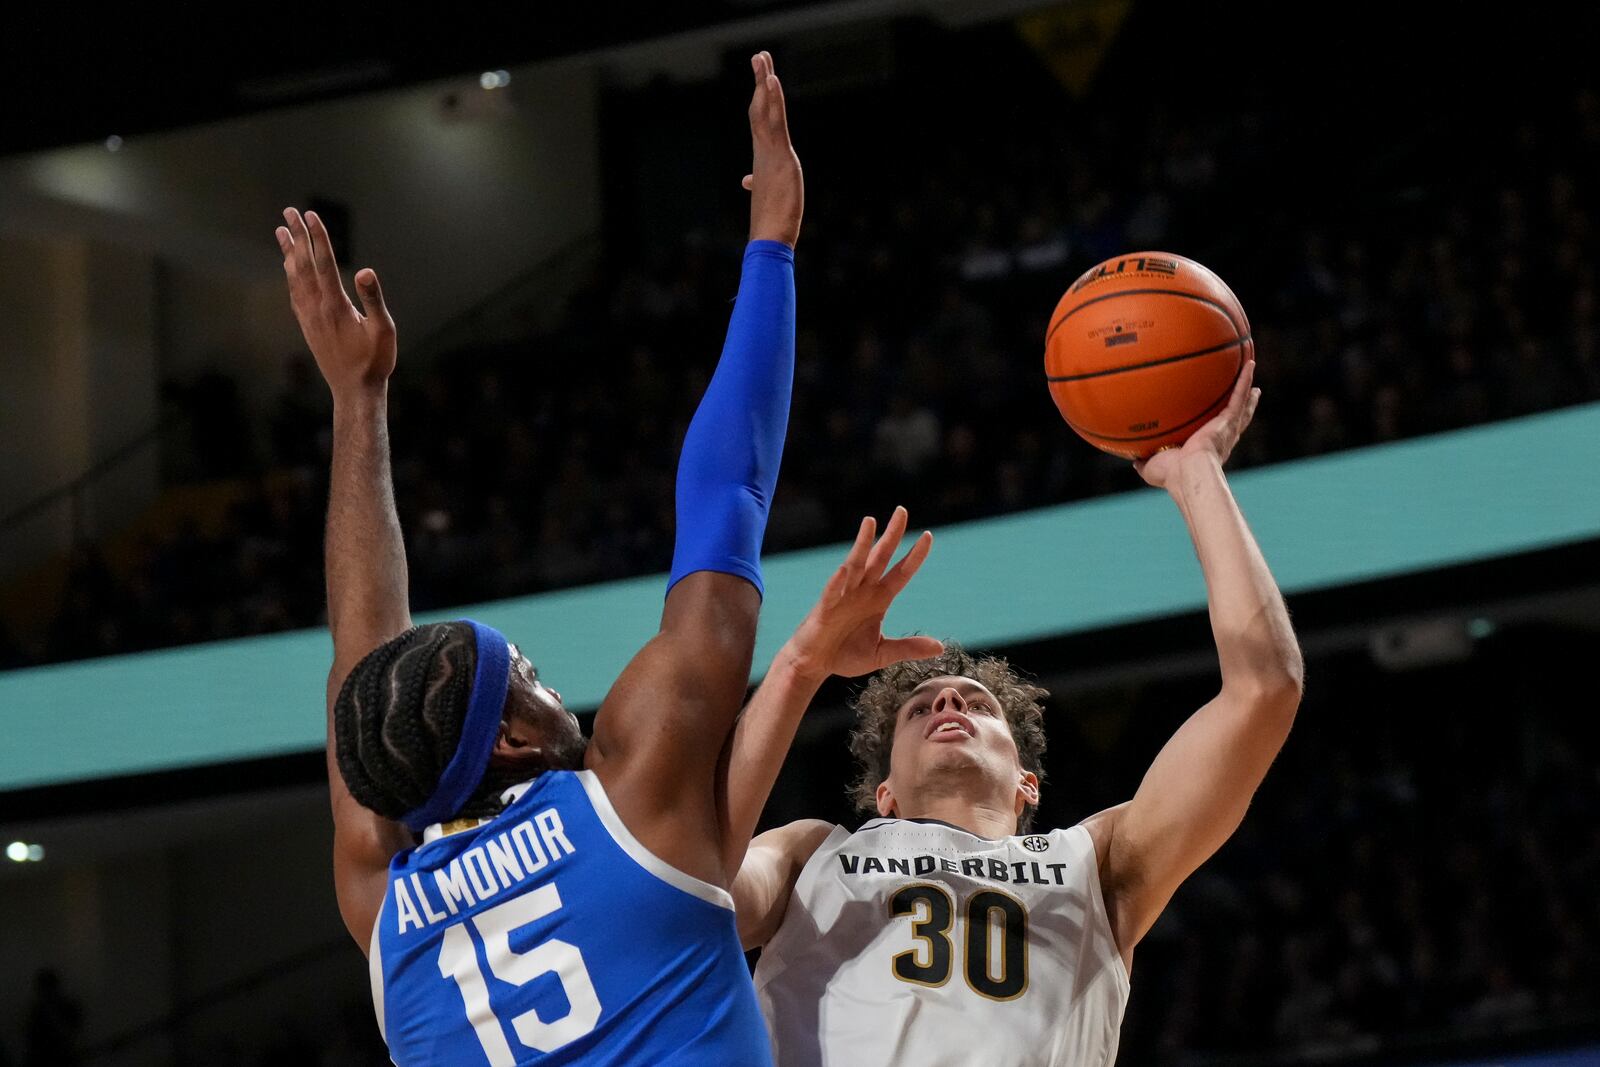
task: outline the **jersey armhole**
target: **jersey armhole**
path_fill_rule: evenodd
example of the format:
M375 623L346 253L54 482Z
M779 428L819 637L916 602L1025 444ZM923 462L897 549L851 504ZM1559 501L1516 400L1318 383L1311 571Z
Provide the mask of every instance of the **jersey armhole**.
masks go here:
M1088 879L1090 886L1089 890L1092 900L1092 910L1102 925L1115 963L1115 972L1125 998L1131 987L1131 979L1126 962L1121 953L1104 899L1099 870L1099 858L1093 835L1082 823L1069 827L1067 832L1078 831L1082 833L1086 841L1091 870Z
M795 928L796 904L809 898L828 857L836 853L838 847L851 836L851 831L836 824L808 857L794 883L784 910L784 916L772 936L760 950L761 954L753 979L758 993L788 968L789 956L786 950L790 931Z
M380 1035L387 1045L385 1006L385 979L382 960L380 930L383 919L384 906L380 906L378 913L375 919L369 945L368 961L369 965L369 979L372 999Z
M711 884L677 869L650 851L633 836L614 809L600 781L593 771L585 769L573 773L583 787L598 817L614 841L634 862L665 883L704 901L732 912L734 907L732 896L726 889Z
M795 880L790 896L791 901L802 897L816 881L823 864L818 858L835 851L840 844L853 835L844 827L836 824L815 848L807 858ZM788 912L786 907L785 922L787 921Z

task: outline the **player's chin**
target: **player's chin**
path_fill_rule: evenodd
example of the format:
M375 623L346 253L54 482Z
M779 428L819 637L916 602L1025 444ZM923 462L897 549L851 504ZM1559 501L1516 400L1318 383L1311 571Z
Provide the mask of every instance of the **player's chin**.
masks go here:
M984 762L983 754L980 747L975 740L963 741L926 742L923 757L925 764L935 770L951 768L969 768Z
M577 729L574 720L574 730L570 736L563 736L559 742L546 748L546 757L548 769L555 770L578 770L583 768L587 744L587 740Z

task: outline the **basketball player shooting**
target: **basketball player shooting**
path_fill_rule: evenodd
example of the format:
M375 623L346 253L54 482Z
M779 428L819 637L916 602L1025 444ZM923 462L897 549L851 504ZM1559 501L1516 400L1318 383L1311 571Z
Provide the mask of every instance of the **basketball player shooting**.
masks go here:
M857 699L852 749L862 769L853 795L869 820L855 833L816 820L795 822L755 837L733 884L739 928L746 947L764 947L755 978L779 1067L828 1064L1108 1067L1115 1057L1135 949L1179 885L1232 835L1290 728L1302 691L1302 661L1282 597L1229 489L1222 467L1257 407L1253 359L1244 366L1225 409L1177 448L1134 465L1146 482L1170 494L1189 530L1202 567L1221 672L1221 691L1187 720L1161 750L1131 799L1066 829L1032 833L1044 752L1042 689L1025 683L1001 660L952 651L878 672ZM729 832L753 829L815 684L775 670L754 696L730 743Z
M335 655L327 686L329 780L335 829L334 870L337 901L349 932L369 955L377 1017L396 1064L762 1064L769 1048L735 930L719 814L718 762L745 692L762 589L759 553L785 435L793 372L795 309L792 262L804 204L801 169L789 141L782 90L766 52L753 57L751 223L741 282L722 355L683 444L678 473L676 550L659 632L628 664L597 712L591 740L518 648L490 627L469 620L416 627L409 614L404 546L393 500L386 424L387 382L397 362L396 331L373 270L356 273L359 312L346 295L323 223L290 208L277 232L295 315L334 399L332 472L326 535L328 610Z

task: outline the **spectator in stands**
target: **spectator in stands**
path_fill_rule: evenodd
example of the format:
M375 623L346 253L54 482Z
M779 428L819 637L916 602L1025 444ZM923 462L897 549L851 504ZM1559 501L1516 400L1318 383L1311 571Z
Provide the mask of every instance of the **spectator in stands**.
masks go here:
M1004 113L972 103L986 150L967 153L942 127L931 141L908 124L903 136L946 146L901 181L824 187L813 210L822 224L800 286L812 308L772 547L807 547L845 516L883 508L909 494L925 501L927 521L940 524L1130 488L1128 474L1065 434L1036 377L1039 337L1064 280L1103 254L1170 238L1223 271L1251 308L1273 409L1236 458L1247 466L1451 429L1600 397L1600 319L1592 204L1600 189L1600 97L1585 87L1541 128L1505 119L1477 131L1483 144L1536 152L1541 166L1485 167L1471 181L1420 132L1394 212L1375 194L1365 214L1313 198L1282 203L1253 233L1249 255L1219 222L1260 194L1261 168L1295 116L1280 108L1247 109L1224 122L1184 121L1163 109L1141 117L1145 135L1131 141L1110 107L1077 124L1037 109L1050 100L1009 101ZM466 562L484 553L497 565L474 595L511 595L660 568L670 548L670 454L702 385L676 356L727 314L712 230L697 230L626 256L582 285L559 332L508 347L457 352L393 390L395 467L419 604L440 608L464 589ZM170 534L104 562L77 558L48 635L26 635L53 660L314 624L320 611L314 532L321 503L326 399L303 357L287 362L282 393L253 427L239 389L218 370L170 391L193 411L188 450L175 449L165 467L192 477L239 477L255 469L254 441L271 442L271 467L303 472L244 485L241 503L223 524L180 518ZM1114 173L1091 163L1115 156Z

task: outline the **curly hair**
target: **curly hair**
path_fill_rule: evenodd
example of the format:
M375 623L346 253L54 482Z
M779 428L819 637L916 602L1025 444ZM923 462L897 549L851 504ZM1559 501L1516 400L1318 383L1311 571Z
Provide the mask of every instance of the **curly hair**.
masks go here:
M366 654L345 679L333 708L337 765L350 793L359 803L387 819L397 819L423 804L434 791L459 742L476 669L477 649L475 632L464 621L416 626ZM500 794L511 782L490 771L455 818L486 817L501 810Z
M876 673L852 703L857 719L848 744L860 771L849 792L858 810L870 816L877 816L876 789L888 777L898 711L916 687L927 680L945 675L967 677L984 684L999 700L1017 748L1020 766L1043 780L1045 776L1042 759L1046 747L1041 700L1049 695L1047 690L1024 681L1004 658L990 656L976 657L957 645L947 643L946 650L939 658L898 663ZM1037 807L1027 803L1019 818L1016 833L1028 833Z

